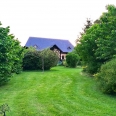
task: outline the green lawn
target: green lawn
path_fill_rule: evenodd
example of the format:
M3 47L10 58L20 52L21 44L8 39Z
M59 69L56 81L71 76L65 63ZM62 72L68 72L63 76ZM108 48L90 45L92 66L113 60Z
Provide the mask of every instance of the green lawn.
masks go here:
M72 68L56 67L50 70L43 73L39 71L35 71L25 72L19 75L15 75L8 84L2 87L0 87L0 104L1 106L4 102L8 104L10 108L10 112L7 112L7 116L116 116L116 97L105 95L103 94L97 89L95 80L91 77L84 76L81 72L81 68L71 69Z

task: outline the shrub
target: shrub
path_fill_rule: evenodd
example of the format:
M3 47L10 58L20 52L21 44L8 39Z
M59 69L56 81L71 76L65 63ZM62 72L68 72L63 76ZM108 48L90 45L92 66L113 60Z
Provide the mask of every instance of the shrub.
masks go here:
M42 53L39 55L41 55L41 59L39 59L40 65L39 63L39 68L42 69L43 69L43 66L45 70L48 70L52 67L56 66L58 62L59 59L57 54L49 49L46 49L40 52ZM43 62L43 63L42 64L42 62Z
M7 28L2 27L0 23L0 85L2 85L9 81L10 77L12 76L12 72L17 73L18 69L19 68L23 67L21 66L21 62L23 55L23 51L21 49L23 48L20 46L20 42L16 39L14 39L14 35L10 34L9 35L10 29L10 27L5 27Z
M87 65L82 65L84 66L83 71L84 71L93 75L95 72L99 70L98 68L99 66L100 68L99 63L89 61Z
M100 72L95 75L95 78L98 80L99 86L103 93L110 93L108 94L116 93L116 58L114 59L113 59L110 61L106 63L101 66Z
M38 69L42 70L44 68L46 70L48 70L52 67L57 65L59 59L56 53L55 53L49 49L44 50L42 51L38 51L30 49L31 50L27 50L27 53L26 51L23 59L23 69L26 70L38 70Z
M6 104L4 104L0 106L0 116L7 116L6 115L6 111L9 111L10 109L8 105ZM1 114L2 114L3 115L1 115Z
M16 46L18 48L13 47L15 48L15 52L16 56L15 55L16 59L15 57L14 62L12 70L13 74L15 72L17 74L18 74L22 72L22 65L24 54L24 48L22 46L18 46L16 45L20 44L20 42L16 40L15 44Z
M40 66L39 62L40 58L41 60L40 51L32 50L29 51L29 49L25 54L23 60L23 70L38 70L39 68L39 64Z
M77 65L78 60L79 62L79 56L76 54L72 52L71 52L67 54L66 57L66 61L69 67L76 67Z

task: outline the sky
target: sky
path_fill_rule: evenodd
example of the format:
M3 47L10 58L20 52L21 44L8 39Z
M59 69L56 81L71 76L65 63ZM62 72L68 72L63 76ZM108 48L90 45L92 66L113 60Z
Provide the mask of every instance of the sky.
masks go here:
M66 39L70 41L73 45L75 45L75 41L79 35L80 31L81 33L87 18L89 18L93 21L97 19L101 16L103 12L106 12L105 6L109 4L112 4L116 6L116 0L0 0L0 20L3 26L5 27L10 26L10 33L15 35L16 39L17 37L23 47L30 36L37 37L41 37L57 39Z

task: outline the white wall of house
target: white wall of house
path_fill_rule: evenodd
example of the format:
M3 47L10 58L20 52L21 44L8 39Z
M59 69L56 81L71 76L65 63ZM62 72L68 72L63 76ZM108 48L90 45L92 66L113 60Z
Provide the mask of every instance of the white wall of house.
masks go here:
M61 54L61 60L66 60L66 54Z

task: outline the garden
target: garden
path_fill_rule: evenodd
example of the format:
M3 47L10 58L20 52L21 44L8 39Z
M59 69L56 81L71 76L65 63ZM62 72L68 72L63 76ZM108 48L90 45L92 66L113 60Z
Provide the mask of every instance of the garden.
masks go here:
M10 109L7 113L6 111L6 116L85 116L83 115L90 116L108 116L106 115L115 116L116 114L115 110L116 104L116 97L114 96L104 94L100 91L96 85L96 81L91 77L87 76L86 74L82 73L82 69L81 67L73 68L69 68L61 66L58 66L53 68L52 67L50 71L45 71L44 73L41 71L25 71L19 75L14 75L8 83L7 85L0 87L0 104L4 104L4 103L8 104L8 105Z
M58 54L48 48L38 52L35 48L31 47L27 49L26 47L22 47L18 39L16 39L14 35L10 34L10 26L3 28L1 23L0 26L0 116L63 116L115 116L116 114L115 110L116 104L116 44L116 7L113 5L107 5L106 8L107 12L104 12L98 19L93 22L89 19L87 19L86 23L78 39L76 40L77 44L72 52L68 53L65 60L59 65L57 64L59 60Z

